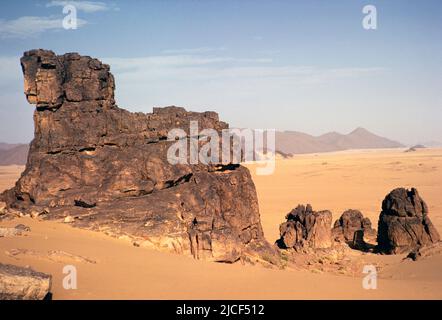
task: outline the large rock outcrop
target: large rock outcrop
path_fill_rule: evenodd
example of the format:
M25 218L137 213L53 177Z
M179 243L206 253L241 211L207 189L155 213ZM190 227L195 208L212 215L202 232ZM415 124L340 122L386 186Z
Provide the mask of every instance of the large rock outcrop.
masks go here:
M286 216L287 221L280 225L280 239L276 241L280 248L309 249L322 249L331 247L332 243L331 234L332 213L328 210L320 211L313 211L311 205L307 203L307 206L299 205L289 213Z
M0 300L42 300L48 296L51 288L52 277L49 275L35 271L31 269L10 265L0 263Z
M379 250L384 253L393 254L408 252L416 249L425 246L438 242L440 238L439 234L433 225L428 215L428 207L415 188L408 190L404 188L397 188L390 192L383 201L382 206L382 211L379 218L378 233L377 237Z
M34 50L25 53L21 60L25 81L25 93L29 102L36 105L34 116L35 136L31 144L26 168L15 187L1 195L9 208L47 219L60 219L68 217L74 226L103 231L113 235L130 237L138 245L158 247L210 260L232 262L243 256L271 248L264 238L260 220L256 191L248 169L237 164L226 163L196 164L171 164L167 158L167 150L176 141L168 141L168 132L173 129L182 129L190 136L190 121L197 121L199 130L213 129L219 132L229 127L213 112L196 113L177 107L154 108L153 113L132 113L118 107L114 100L115 83L109 66L96 59L74 53L57 56L52 51Z
M344 242L350 244L355 245L357 240L358 235L361 234L363 241L370 243L375 243L377 234L376 235L376 230L372 228L372 224L369 218L363 216L363 214L358 210L350 209L345 211L344 211L340 218L334 222L334 226L332 230L332 234L335 241L340 242Z

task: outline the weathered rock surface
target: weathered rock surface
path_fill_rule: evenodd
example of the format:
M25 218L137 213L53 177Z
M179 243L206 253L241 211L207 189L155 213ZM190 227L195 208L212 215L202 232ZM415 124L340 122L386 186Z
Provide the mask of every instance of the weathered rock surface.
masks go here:
M26 169L14 188L4 193L1 197L8 207L45 219L63 219L67 216L73 226L103 231L112 235L130 237L141 246L152 246L210 260L232 262L249 253L254 254L262 248L268 250L270 245L265 241L260 221L256 191L248 169L237 164L171 164L167 159L168 148L176 141L167 141L168 132L172 129L182 129L189 135L190 121L197 121L199 130L212 129L219 131L229 127L213 112L195 113L178 107L154 108L153 113L132 113L118 107L114 100L114 80L108 65L102 64L99 60L73 53L57 56L52 51L34 50L25 53L21 61L25 82L25 93L29 102L37 106L34 114L35 136L31 144Z
M299 249L308 248L317 249L328 248L332 246L331 230L332 214L329 210L321 211L314 211L309 203L307 206L299 205L289 213L286 216L287 221L280 225L280 239L276 242L280 248L292 248Z
M51 276L43 273L37 272L31 269L11 265L1 264L0 262L0 300L42 300L47 296L51 288Z
M363 214L358 210L349 209L344 212L339 219L335 221L334 226L332 230L332 234L334 241L340 242L344 242L358 247L361 245L363 246L364 242L369 243L375 243L377 234L376 230L372 228L372 224L369 218L363 216Z
M378 247L381 252L392 254L403 253L409 251L438 242L440 238L439 234L433 225L428 215L428 207L415 188L408 190L404 188L397 188L390 192L383 201L382 206L382 211L380 215L378 229Z
M427 246L422 246L415 249L410 252L406 257L412 260L415 261L431 257L437 255L441 255L442 253L442 242L438 242Z

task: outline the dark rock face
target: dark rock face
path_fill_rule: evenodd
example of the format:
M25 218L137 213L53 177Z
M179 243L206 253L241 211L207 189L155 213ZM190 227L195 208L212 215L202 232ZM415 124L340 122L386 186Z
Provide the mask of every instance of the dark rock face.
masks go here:
M364 217L362 213L358 210L349 209L344 212L339 219L335 221L334 226L332 230L332 234L335 241L340 242L344 242L350 244L354 244L358 246L362 243L361 240L367 242L376 242L376 230L372 229L372 224L369 218ZM357 243L354 243L356 237Z
M278 246L282 248L293 248L298 249L307 248L318 249L331 247L332 243L331 238L331 230L332 214L329 210L315 212L309 203L307 206L299 205L289 213L286 216L287 221L280 225L280 238L277 242Z
M1 264L0 262L0 300L42 300L50 293L52 276L46 274L34 271L31 269L11 265Z
M377 237L379 250L385 253L394 254L415 250L419 247L426 246L438 242L440 238L439 234L428 217L428 208L423 199L419 196L418 191L414 188L407 190L403 188L397 188L390 192L383 201L382 206L382 210L379 220L378 233Z
M14 188L4 193L2 197L9 209L16 209L49 219L61 219L69 215L74 226L104 231L115 236L127 236L141 244L192 255L198 258L220 261L234 262L247 253L256 253L261 248L268 249L269 245L264 238L260 220L256 191L248 169L238 165L216 163L208 165L200 164L170 164L167 158L168 148L176 141L167 141L167 134L172 129L182 129L189 135L190 121L197 121L199 130L210 128L219 132L229 127L213 112L196 113L177 107L154 108L153 113L132 113L116 106L114 99L114 79L108 66L95 59L73 53L57 56L51 51L33 50L25 53L21 60L25 81L25 93L28 101L37 107L34 114L35 136L31 144L26 169Z

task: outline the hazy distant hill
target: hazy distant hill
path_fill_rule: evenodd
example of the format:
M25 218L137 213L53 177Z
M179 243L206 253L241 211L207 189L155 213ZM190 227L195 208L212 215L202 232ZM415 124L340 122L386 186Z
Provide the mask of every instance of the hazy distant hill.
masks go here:
M335 151L351 149L394 148L405 147L401 143L376 135L363 128L358 128L348 134L342 134L335 132L327 133L320 136L314 136L303 133L292 131L276 132L276 150L286 153L296 154L307 153L315 153Z
M23 144L14 144L4 143L0 142L0 150L8 150L21 145Z
M376 135L363 128L359 128L346 135L335 132L327 133L320 136L314 136L300 132L292 131L276 132L276 149L280 155L285 156L291 154L314 153L327 152L351 149L389 148L394 148L405 147L401 143ZM0 143L0 165L9 165L13 164L22 165L26 164L28 150L29 146L26 144L10 144Z
M418 143L427 147L442 147L442 142L438 141L437 141L431 140L433 141L427 141L420 143Z
M22 165L26 164L27 156L29 148L29 144L16 144L14 145L10 144L0 143L0 165L11 165L15 164L18 165Z

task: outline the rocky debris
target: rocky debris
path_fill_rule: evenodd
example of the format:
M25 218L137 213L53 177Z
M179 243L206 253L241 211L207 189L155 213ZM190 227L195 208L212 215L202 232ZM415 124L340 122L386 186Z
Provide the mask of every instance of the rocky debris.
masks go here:
M369 218L363 216L363 214L358 210L349 209L344 212L339 219L335 221L334 226L332 230L332 234L334 241L339 242L344 242L348 244L351 244L354 248L365 249L367 248L367 243L375 244L377 235L376 230L372 228L372 224Z
M20 224L13 228L4 227L0 227L0 237L5 237L20 236L24 234L25 233L30 231L30 229L29 227L22 224Z
M438 242L440 238L439 234L433 225L428 215L428 207L415 188L408 190L404 188L397 188L390 192L383 201L382 206L382 211L379 218L377 239L379 251L389 254L396 254L406 252Z
M407 256L407 258L412 260L415 261L430 257L435 255L439 255L442 254L442 243L440 242L439 242L428 246L420 247L419 247L411 251Z
M374 262L368 254L358 251L353 250L347 246L335 246L327 249L318 249L300 252L293 250L284 250L281 252L283 259L285 262L285 269L302 270L308 271L314 273L324 273L338 275L344 275L354 277L360 277L365 275L361 272L366 264L373 264L377 266L377 270L380 270L383 266L382 264Z
M48 213L49 213L49 208L37 208L30 210L30 214L29 212L31 218L37 218Z
M27 226L23 224L19 224L15 226L15 229L26 232L30 232L31 231L30 227Z
M167 159L168 148L177 141L168 141L168 132L173 129L179 129L190 135L190 121L196 121L200 132L204 129L213 129L219 133L228 127L215 112L189 112L179 107L154 108L152 113L132 113L118 107L114 100L114 80L109 66L93 58L73 53L58 56L48 50L33 50L25 53L21 60L25 81L25 93L29 103L37 105L34 114L35 136L31 144L26 169L14 187L0 196L9 208L46 219L64 220L67 216L76 217L70 224L77 227L101 231L116 237L128 236L142 246L150 246L215 261L232 262L247 254L255 255L257 250L272 248L265 240L261 226L256 191L248 169L237 164L228 163L194 164L171 164Z
M0 263L0 300L42 300L48 296L51 288L51 276L43 273L37 272L31 269L10 265Z
M63 221L65 223L70 223L74 222L75 218L71 216L66 216Z
M280 225L280 238L277 242L277 245L281 248L295 248L296 250L309 248L313 249L328 248L332 246L331 235L331 230L332 214L329 210L321 211L313 211L312 206L308 203L307 206L299 205L289 213L286 216L287 221Z

